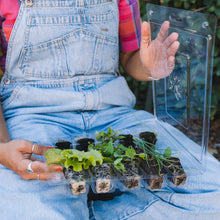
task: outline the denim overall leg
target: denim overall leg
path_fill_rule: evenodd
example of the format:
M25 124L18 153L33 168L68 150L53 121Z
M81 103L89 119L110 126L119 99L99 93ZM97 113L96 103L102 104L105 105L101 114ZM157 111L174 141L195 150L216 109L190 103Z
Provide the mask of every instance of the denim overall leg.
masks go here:
M216 220L220 219L220 163L211 155L207 153L206 163L207 167L204 173L200 174L189 174L191 170L184 170L187 174L187 179L185 185L176 186L167 180L164 188L157 190L153 190L141 188L138 190L131 190L126 192L119 196L116 196L113 200L105 201L92 201L90 210L92 214L91 220L103 220L101 219L110 220L128 219L131 220L143 220L147 219L156 220L177 220ZM107 123L111 117L112 122L111 124L106 124L105 130L109 125L115 130L119 130L124 134L138 134L142 131L156 131L158 125L150 114L144 111L129 111L125 108L120 107L110 111L100 111L97 115L92 118L94 123L98 123L97 118L105 118ZM164 122L164 127L171 133L187 148L196 156L200 155L201 151L200 146L190 140L182 133L173 127L165 123ZM158 137L157 146L163 148L165 143L167 147L165 138L162 130L157 133ZM182 162L184 161L184 157L178 154Z

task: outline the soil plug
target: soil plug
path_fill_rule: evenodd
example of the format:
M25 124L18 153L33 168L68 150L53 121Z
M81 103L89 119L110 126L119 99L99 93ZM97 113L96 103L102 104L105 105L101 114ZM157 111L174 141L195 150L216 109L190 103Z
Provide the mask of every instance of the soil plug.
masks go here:
M110 191L111 189L111 177L113 174L113 172L110 164L104 163L103 164L92 168L92 172L95 178L95 188L97 193L106 193Z
M176 185L178 186L185 183L187 177L185 172L182 166L179 158L175 157L169 157L171 158L167 158L166 161L163 162L164 166L162 170L162 172L163 172L168 175L168 179Z
M81 138L77 140L76 143L76 148L77 150L87 152L88 150L89 143L90 144L94 144L95 140L94 142L94 139L90 138Z
M143 159L140 163L140 167L144 170L146 177L145 175L144 181L146 181L151 189L160 189L162 186L163 181L163 177L159 175L160 171L158 163L155 158L154 158L150 156L149 157L148 161L144 160Z
M135 147L135 144L133 140L133 135L129 134L124 134L126 135L122 134L119 135L125 138L119 139L119 143L125 146L125 147L129 147L130 146Z
M155 133L146 131L147 132L142 132L139 134L139 138L147 142L148 142L149 145L153 147L156 143L157 139L157 137Z
M119 171L120 179L120 180L127 189L135 189L139 188L140 182L140 176L138 174L138 168L136 168L134 161L129 161L125 162L122 162L125 168L125 172Z
M64 140L60 140L55 143L56 148L60 149L61 150L68 149L72 149L73 147L72 143Z
M89 177L88 173L84 170L83 170L79 172L73 171L72 167L67 168L69 169L65 168L64 167L63 172L66 179L68 180L70 188L71 189L73 194L76 195L78 195L86 192L86 179L90 178Z

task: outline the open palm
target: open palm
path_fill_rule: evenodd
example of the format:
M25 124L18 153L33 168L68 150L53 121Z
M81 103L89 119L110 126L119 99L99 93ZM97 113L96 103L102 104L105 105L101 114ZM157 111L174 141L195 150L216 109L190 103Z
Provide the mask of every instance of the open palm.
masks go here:
M162 25L158 34L156 38L150 42L150 28L148 23L147 22L143 22L142 27L142 39L140 49L140 56L142 64L152 73L152 77L155 79L160 79L165 77L171 74L174 68L175 60L175 55L177 51L179 46L179 42L177 41L178 35L177 33L173 33L169 35L168 36L169 22L165 21Z

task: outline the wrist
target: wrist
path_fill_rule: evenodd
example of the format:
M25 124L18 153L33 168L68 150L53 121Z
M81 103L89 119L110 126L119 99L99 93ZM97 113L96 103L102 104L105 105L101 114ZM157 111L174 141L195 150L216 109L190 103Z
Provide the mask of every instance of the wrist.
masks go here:
M0 164L2 164L2 160L4 159L2 159L4 152L4 147L5 143L0 142Z
M11 141L10 137L11 136L7 135L3 137L0 137L0 144L3 143L9 143L7 142Z

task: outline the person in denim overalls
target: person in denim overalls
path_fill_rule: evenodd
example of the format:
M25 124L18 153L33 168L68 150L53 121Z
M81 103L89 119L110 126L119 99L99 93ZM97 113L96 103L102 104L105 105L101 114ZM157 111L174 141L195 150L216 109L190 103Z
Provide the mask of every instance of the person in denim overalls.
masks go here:
M151 123L153 116L147 112L134 110L135 98L129 89L125 80L118 72L118 53L119 49L118 30L118 9L116 0L27 0L22 2L17 20L10 38L7 56L6 70L1 85L1 102L6 125L0 113L1 137L0 153L0 219L74 219L78 220L91 219L212 219L220 219L220 177L214 175L220 166L214 158L208 155L208 161L209 165L204 175L189 177L185 185L177 187L171 185L154 192L142 188L138 190L125 192L108 201L92 201L87 205L87 195L74 196L66 186L58 181L40 181L50 179L59 179L59 173L60 167L55 165L47 167L40 155L44 154L48 146L53 146L58 139L73 142L76 137L93 137L96 131L106 130L110 126L115 130L119 130L124 133L138 133L146 129L146 125ZM155 78L165 77L171 73L174 62L174 56L178 48L177 34L173 33L168 38L167 33L169 24L165 21L156 40L149 45L148 23L143 23L142 28L142 39L140 52L122 56L122 63L129 74L138 80L150 80L149 69L149 55L150 47L157 50L162 45L167 49L167 69L165 73L157 69ZM34 173L27 173L26 169L31 160ZM176 135L182 136L173 128L169 126L170 132L177 132ZM159 59L158 55L163 51L158 51L153 58Z

